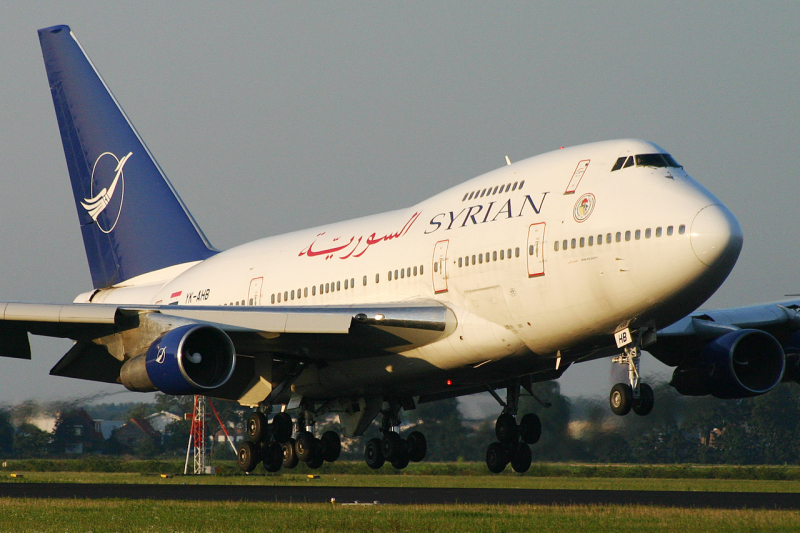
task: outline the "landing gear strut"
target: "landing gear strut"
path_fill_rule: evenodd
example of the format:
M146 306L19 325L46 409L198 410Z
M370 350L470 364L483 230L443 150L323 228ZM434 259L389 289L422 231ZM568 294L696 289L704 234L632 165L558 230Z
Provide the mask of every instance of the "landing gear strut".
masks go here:
M619 416L627 415L632 409L637 415L645 416L652 411L654 404L654 395L652 389L649 385L640 382L640 370L641 366L640 357L642 342L642 338L646 331L640 331L634 342L624 346L624 353L612 359L614 363L628 366L628 384L618 383L613 386L609 397L609 401L612 412Z
M517 424L517 414L521 382L518 378L507 386L507 398L505 402L490 388L486 388L504 409L495 424L495 433L498 441L491 444L487 449L486 458L487 466L492 473L501 473L510 462L515 471L521 473L525 472L530 468L532 456L529 444L537 443L541 435L541 422L538 416L532 413L525 414ZM530 387L525 386L531 394Z
M365 460L368 466L373 469L380 469L387 461L396 469L403 469L411 462L418 462L423 460L427 452L427 442L423 434L418 431L413 431L403 440L398 431L400 425L399 414L401 408L400 404L390 400L388 408L382 411L381 432L384 437L370 439L367 443L365 449Z

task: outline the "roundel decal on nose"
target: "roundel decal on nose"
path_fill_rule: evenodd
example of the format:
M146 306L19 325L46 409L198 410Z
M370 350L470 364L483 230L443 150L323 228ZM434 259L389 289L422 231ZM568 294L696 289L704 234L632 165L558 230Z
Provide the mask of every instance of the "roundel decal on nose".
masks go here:
M575 220L580 223L586 220L592 214L596 201L594 194L588 193L580 197L577 201L573 209L573 215Z
M123 167L133 153L129 153L121 158L110 152L105 152L98 157L94 164L92 172L90 198L86 198L80 203L102 232L109 233L113 230L117 223L121 212L124 196L124 180Z

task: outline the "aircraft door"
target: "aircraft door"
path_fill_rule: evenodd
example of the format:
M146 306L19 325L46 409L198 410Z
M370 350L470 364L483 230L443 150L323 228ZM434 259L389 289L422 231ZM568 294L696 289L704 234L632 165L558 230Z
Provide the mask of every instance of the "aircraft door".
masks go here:
M259 277L251 280L247 301L248 305L252 305L256 306L260 305L261 301L261 290L263 282L263 277Z
M544 275L544 259L543 255L544 247L545 222L533 224L529 227L527 253L527 261L529 277L541 276Z
M432 271L434 292L438 294L439 293L447 292L448 288L447 284L446 265L447 249L449 244L448 240L436 242L433 258Z

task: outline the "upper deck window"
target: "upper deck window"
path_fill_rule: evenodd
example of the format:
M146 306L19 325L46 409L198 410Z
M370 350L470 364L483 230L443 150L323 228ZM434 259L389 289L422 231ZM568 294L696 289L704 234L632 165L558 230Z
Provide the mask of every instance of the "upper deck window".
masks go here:
M636 166L655 167L670 167L683 168L668 154L662 154L656 153L654 154L640 154L635 156Z

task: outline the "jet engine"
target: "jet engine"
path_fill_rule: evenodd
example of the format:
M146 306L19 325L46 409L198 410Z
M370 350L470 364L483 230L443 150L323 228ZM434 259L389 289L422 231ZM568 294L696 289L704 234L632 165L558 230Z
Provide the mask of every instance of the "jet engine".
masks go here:
M759 330L741 329L724 334L705 346L697 359L690 365L677 366L670 384L682 394L689 395L703 395L710 394L719 398L742 398L760 395L769 391L779 383L783 377L786 361L783 349L778 341L768 333Z
M223 386L233 374L236 359L233 343L225 332L213 326L197 324L190 324L173 329L154 341L145 353L129 360L122 367L120 373L120 381L128 390L144 392L159 391L172 395L201 394L208 390Z

